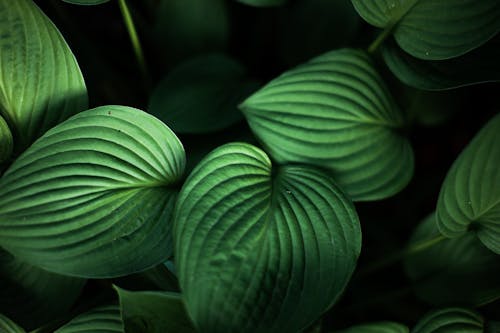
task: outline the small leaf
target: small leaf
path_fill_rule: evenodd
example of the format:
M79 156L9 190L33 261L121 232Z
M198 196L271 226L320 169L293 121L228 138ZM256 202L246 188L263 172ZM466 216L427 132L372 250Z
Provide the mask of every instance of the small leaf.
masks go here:
M353 200L365 201L381 199L393 195L406 186L413 174L413 152L408 140L401 135L400 131L405 124L405 119L390 95L382 79L375 70L367 54L361 51L350 49L342 49L327 53L281 75L252 95L240 106L256 136L260 139L271 156L280 163L305 163L327 168L331 170L335 179Z
M288 1L286 0L236 0L241 3L252 6L259 7L264 7L279 6L284 4Z
M4 118L0 115L0 163L2 163L9 159L12 153L13 147L13 139L12 134L9 127Z
M110 277L129 274L147 269L164 261L172 254L171 229L171 217L177 192L173 187L182 175L185 159L183 147L173 132L156 118L136 109L120 106L104 106L81 113L50 130L13 163L0 181L0 245L23 260L51 271L71 275L86 277Z
M0 1L0 30L2 34L0 41L0 104L1 114L10 125L14 138L16 151L21 152L46 131L70 116L87 108L87 92L82 75L73 54L60 33L53 24L31 0Z
M205 157L189 176L180 192L175 215L176 266L180 284L189 314L200 332L295 332L309 324L336 302L350 278L360 252L361 233L358 218L353 204L324 172L308 166L292 165L273 168L269 159L263 151L249 144L235 143L222 146Z
M376 322L357 325L335 332L342 333L409 333L409 330L407 326L395 322L385 321Z
M396 41L403 50L415 57L426 60L440 60L460 56L483 44L500 31L500 3L496 0L393 0L389 1L383 0L352 0L357 11L367 22L379 28L392 29Z
M82 5L96 5L108 2L109 0L62 0L62 1L73 4Z
M0 332L5 333L26 333L26 331L4 315L0 314Z
M192 333L196 332L188 316L179 293L150 291L134 292L115 287L120 299L120 305L126 330L127 333Z
M73 319L68 323L55 331L54 333L125 333L124 326L121 316L120 308L116 305L109 305L105 306L100 306L78 316Z
M242 115L237 108L238 104L257 87L257 83L246 77L244 67L233 59L221 54L212 54L195 58L180 65L171 71L159 84L152 94L148 111L163 121L177 133L205 133L223 129L241 120Z
M459 308L443 308L445 309L435 310L428 313L422 318L417 323L411 332L412 333L458 333L456 332L465 333L483 333L483 318L476 312L471 310Z
M489 121L476 135L452 165L441 188L437 206L437 224L440 232L445 236L450 238L459 237L470 231L475 233L484 245L496 254L500 254L500 135L500 113Z
M427 249L407 257L404 263L407 274L414 283L417 297L436 306L444 306L454 304L460 304L468 306L478 306L486 304L500 298L500 256L489 251L473 234L469 233L464 236L452 239L446 239ZM440 235L436 225L435 214L431 214L417 227L409 242L409 247Z

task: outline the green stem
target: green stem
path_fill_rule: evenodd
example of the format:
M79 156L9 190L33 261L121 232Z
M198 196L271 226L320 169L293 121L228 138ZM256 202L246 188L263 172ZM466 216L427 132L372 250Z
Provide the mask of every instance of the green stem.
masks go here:
M382 43L391 35L393 31L394 25L389 25L391 26L386 27L377 37L370 45L367 49L368 53L372 54L375 53Z

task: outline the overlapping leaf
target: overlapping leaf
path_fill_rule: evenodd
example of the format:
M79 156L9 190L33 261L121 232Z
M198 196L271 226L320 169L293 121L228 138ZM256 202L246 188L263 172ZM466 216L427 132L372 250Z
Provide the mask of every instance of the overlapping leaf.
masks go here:
M115 305L108 305L95 308L74 318L68 323L54 332L55 333L97 333L95 332L104 333L125 333L124 326L119 306Z
M309 324L337 300L350 278L360 251L361 232L354 206L325 172L308 166L294 165L274 167L264 152L254 146L242 143L226 144L213 151L194 169L181 190L175 214L176 263L181 287L188 311L198 330L202 332L295 332Z
M438 60L451 58L462 55L486 42L500 31L500 3L496 0L376 0L372 1L352 0L357 11L367 22L375 26L392 31L397 42L401 48L413 56L425 60Z
M483 333L484 321L482 317L476 312L468 309L460 308L445 308L442 309L431 311L418 321L416 325L411 332L414 333L455 333L459 332L464 333Z
M395 322L385 321L369 323L367 323L353 326L343 330L337 331L339 333L409 333L409 330L407 326Z
M49 131L16 160L0 181L0 245L25 261L52 271L71 275L91 277L105 277L129 274L149 268L166 260L172 253L170 221L177 191L171 187L180 179L184 168L185 159L183 147L173 132L156 118L136 109L119 106L106 106L80 113Z
M381 199L395 194L408 183L413 173L413 152L408 140L401 135L400 131L405 125L405 120L386 88L385 84L374 68L367 54L354 49L341 49L324 54L303 65L289 71L275 79L247 99L241 106L250 126L256 135L263 143L271 156L279 162L294 162L311 164L329 168L338 182L354 200L372 200Z
M3 117L0 114L0 163L1 163L7 160L11 156L13 148L13 137L8 125Z
M0 315L0 332L5 333L26 333L26 331L15 323L12 320L1 314Z
M85 84L77 63L70 49L57 29L52 23L31 0L0 1L0 50L0 110L2 115L10 125L15 139L15 149L20 152L46 131L58 123L72 115L87 108L87 94Z
M442 186L437 206L437 224L440 232L447 237L459 237L470 231L475 233L484 245L496 254L500 254L500 134L500 114L498 114L485 125L462 152L450 169Z

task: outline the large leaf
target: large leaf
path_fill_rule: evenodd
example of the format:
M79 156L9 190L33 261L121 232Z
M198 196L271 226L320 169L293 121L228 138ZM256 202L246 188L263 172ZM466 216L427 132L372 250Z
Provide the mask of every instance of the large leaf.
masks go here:
M156 118L136 109L119 106L105 106L80 113L49 131L16 160L0 181L0 245L29 263L52 271L71 275L91 277L108 277L129 274L149 268L164 261L172 254L171 233L171 217L177 191L172 187L180 178L184 169L185 159L183 147L173 132Z
M1 163L9 159L12 153L13 147L13 139L12 134L9 127L4 118L0 115L0 163Z
M309 324L337 300L347 284L354 269L360 250L361 233L357 215L352 203L323 171L302 165L273 166L264 152L250 144L234 143L222 146L206 156L192 172L180 192L175 217L176 262L179 279L188 310L199 332L295 332Z
M485 125L462 152L449 170L441 189L437 205L437 223L439 230L444 236L452 238L461 236L470 231L475 233L487 248L500 255L500 129L500 114L498 114Z
M443 309L435 310L428 313L422 318L417 323L411 332L414 333L458 333L456 332L465 333L483 333L483 328L484 322L482 317L476 312L471 310L460 308L445 308Z
M395 322L385 321L369 323L367 323L353 326L336 332L341 333L409 333L409 330L407 326Z
M283 5L288 0L236 0L238 1L245 4L258 7L262 7L277 6Z
M26 331L4 315L0 314L0 332L5 333L26 333Z
M111 0L62 0L62 1L73 4L82 5L95 5L105 3Z
M257 82L246 77L245 68L236 61L222 54L212 54L195 58L180 65L174 69L161 81L152 94L148 111L166 123L177 133L202 133L216 131L227 127L242 119L242 115L237 108L238 104L257 87Z
M133 292L115 287L119 296L121 309L124 322L127 333L194 333L196 332L188 316L181 298L180 294L169 292L159 292L151 291Z
M382 50L383 57L390 70L401 81L406 84L420 89L431 90L439 90L455 88L470 85L486 82L500 81L500 64L498 60L500 57L500 39L495 39L476 49L462 56L446 60L427 61L419 59L401 51L393 42L388 43Z
M287 72L272 81L246 100L241 107L253 131L263 143L272 157L282 163L293 162L313 164L330 169L338 182L354 200L372 200L384 198L395 194L408 183L413 173L413 151L408 141L399 133L405 122L403 115L396 106L383 81L376 71L367 54L361 51L350 49L341 49L324 54L301 66Z
M473 235L469 233L464 236L452 239L446 239L425 250L413 254L405 259L405 269L414 284L417 297L434 305L441 306L456 304L471 306L479 306L493 301L500 298L500 257L489 250ZM409 247L440 236L436 224L435 214L430 214L417 228L411 237Z
M0 1L0 112L10 125L15 139L15 149L20 152L47 130L68 117L87 108L87 94L85 84L81 73L73 54L57 29L52 23L31 0L17 0L15 1Z
M42 325L48 321L56 319L69 310L80 294L86 280L82 279L54 274L25 263L12 256L4 251L0 251L0 312L5 314L28 329L32 329Z
M68 323L55 331L54 333L124 333L125 331L120 309L117 305L107 305L95 308L76 317Z
M484 43L500 31L500 2L493 0L397 0L390 1L383 0L352 0L357 11L367 22L375 26L393 31L394 37L401 48L415 57L426 60L435 60L446 59L462 55Z

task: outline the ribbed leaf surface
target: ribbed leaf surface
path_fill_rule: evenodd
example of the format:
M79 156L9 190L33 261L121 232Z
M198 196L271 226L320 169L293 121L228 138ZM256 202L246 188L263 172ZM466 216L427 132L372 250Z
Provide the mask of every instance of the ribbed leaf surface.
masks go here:
M72 115L87 108L87 92L83 78L74 56L58 30L52 23L31 0L4 1L0 1L0 112L10 125L15 139L16 151L22 151L37 138L53 126Z
M446 308L432 311L419 320L411 332L412 333L458 333L456 332L465 333L483 333L483 318L476 312L471 310L460 308Z
M496 0L376 0L369 1L360 0L351 0L360 15L369 23L380 28L393 29L394 37L401 48L415 57L427 60L436 60L452 58L463 54L479 46L484 43L500 31L500 3Z
M344 289L354 269L360 250L361 233L358 218L352 203L337 187L326 173L308 166L292 165L273 168L269 159L263 151L249 144L233 143L221 147L208 154L193 171L182 188L176 208L175 219L176 261L180 283L189 313L200 332L295 332L309 324L337 300Z
M256 136L262 141L272 158L282 163L295 162L312 164L330 169L339 185L355 200L372 200L381 199L395 194L408 183L413 173L413 151L408 141L399 132L405 123L403 115L396 106L383 81L376 71L367 54L361 51L350 49L341 49L324 54L303 65L289 71L275 79L251 96L240 106Z
M0 332L5 333L26 333L26 331L4 315L0 314Z
M384 321L379 322L367 323L353 326L343 330L337 331L335 332L342 333L409 333L409 329L407 326L394 322Z
M11 156L13 148L13 139L12 134L9 127L4 118L0 115L0 163L1 163L7 160Z
M498 114L485 125L462 152L450 169L442 186L437 206L437 223L440 232L447 237L458 237L470 231L475 233L487 248L500 255L500 134L500 114Z
M56 272L72 275L90 277L106 277L130 274L151 267L164 261L172 252L170 221L177 191L171 187L181 177L185 162L183 147L173 132L156 118L136 109L119 106L106 106L80 113L49 131L16 160L0 181L0 245L29 263Z
M124 333L125 331L123 322L121 316L120 308L116 305L108 305L95 308L74 318L68 323L54 332L55 333Z

